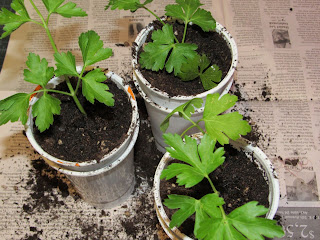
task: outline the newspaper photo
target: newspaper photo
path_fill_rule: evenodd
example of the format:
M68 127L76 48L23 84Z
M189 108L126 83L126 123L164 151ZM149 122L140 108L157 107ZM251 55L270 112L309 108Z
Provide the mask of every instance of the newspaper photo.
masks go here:
M320 163L320 77L317 73L320 66L320 2L316 0L241 0L201 0L205 8L211 11L213 17L229 31L237 44L239 59L235 79L230 91L239 98L236 108L244 112L258 137L257 144L274 164L280 183L280 200L276 218L286 233L282 239L320 239ZM156 215L152 190L154 172L163 154L156 148L149 121L142 98L137 97L140 117L140 132L135 148L135 188L131 197L124 203L112 209L102 209L96 208L83 201L70 182L65 176L46 165L39 154L35 152L25 135L24 127L20 122L10 123L0 126L0 239L169 239L161 227ZM71 51L76 57L77 64L82 62L81 52L78 43L78 37L83 31L94 30L99 34L105 46L113 49L113 56L99 63L99 67L106 68L118 74L130 84L132 80L132 46L138 33L155 18L152 14L141 9L133 13L122 10L104 10L109 1L95 0L73 1L87 13L87 17L64 18L58 15L52 15L50 25L58 50L66 52ZM8 45L1 53L5 54L0 76L0 94L1 100L17 92L31 92L35 86L23 81L23 73L29 52L34 52L47 59L50 66L54 65L53 50L45 32L38 24L26 23L11 34ZM174 0L153 0L149 7L160 16L164 15L164 5L175 4ZM24 1L30 15L36 18L37 14L29 1ZM34 0L40 11L46 10L41 0ZM1 1L1 7L9 8L11 1ZM152 159L146 158L151 153Z

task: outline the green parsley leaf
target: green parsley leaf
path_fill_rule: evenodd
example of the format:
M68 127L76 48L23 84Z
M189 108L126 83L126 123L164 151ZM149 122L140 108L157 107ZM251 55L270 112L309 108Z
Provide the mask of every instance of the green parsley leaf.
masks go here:
M217 207L224 205L224 200L214 193L203 196L200 200L187 196L179 195L171 194L173 195L168 195L168 199L164 199L164 205L171 209L180 209L174 213L171 220L170 224L170 228L177 227L181 226L181 225L187 218L196 213L195 220L195 226L199 226L200 222L201 222L208 218L207 211L213 212L219 216L222 214ZM195 227L195 231L199 230Z
M199 66L205 65L205 67L208 67L210 63L209 61L209 64L204 63L204 62L202 63L200 55L196 55L195 57L191 59L186 63L181 65L181 71L178 75L179 79L180 77L182 81L190 81L195 79L200 76L201 72L202 73L199 68Z
M48 67L48 63L46 59L44 58L40 60L40 56L33 53L29 53L28 58L26 64L29 69L25 69L24 72L24 77L25 81L36 84L40 85L44 88L52 77L53 77L54 73L54 68L52 67Z
M15 13L14 13L5 8L2 8L0 12L0 23L1 25L5 25L3 29L4 33L2 34L0 39L1 39L9 35L15 30L20 27L23 23L31 21L31 20L27 11L25 7L24 2L23 0L14 0L11 4L11 8L17 12Z
M54 54L55 62L56 60L56 65L57 69L55 71L55 75L59 77L59 76L66 75L73 76L77 76L79 75L76 69L76 66L75 57L71 52L63 53L58 53L58 52Z
M203 121L205 122L205 127L208 133L212 138L217 140L221 145L228 144L229 142L229 137L233 140L237 140L241 135L245 135L251 131L251 127L246 120L242 120L243 116L237 112L233 112L225 114L220 114L233 106L234 106L237 100L237 96L226 94L221 97L218 93L207 95L203 117Z
M173 29L172 25L166 24L162 28L162 30L157 30L152 33L152 38L153 42L148 43L144 48L144 52L141 53L139 62L143 68L150 69L154 71L162 70L165 66L167 72L171 73L173 70L176 76L180 71L182 64L193 58L197 55L196 51L197 47L195 44L183 43L175 43Z
M196 205L199 204L199 200L196 199L188 196L178 195L177 195L171 194L173 195L168 195L168 199L164 199L164 205L168 207L170 209L175 209L179 208L179 210L173 214L170 224L170 228L172 228L175 226L180 227L183 222L193 214L195 213Z
M201 161L201 163L206 170L205 171L208 175L221 165L222 165L225 159L224 155L225 153L223 146L215 150L215 148L216 140L212 139L209 134L204 134L199 145L198 146L198 151Z
M86 99L93 104L96 98L99 102L103 103L108 106L113 106L114 104L113 94L107 91L109 89L107 85L102 83L102 82L106 80L106 77L104 73L98 68L99 69L94 69L94 70L87 73L82 79L82 92Z
M173 47L172 51L166 64L166 70L169 74L170 73L174 70L174 75L176 76L181 70L180 71L181 67L182 64L187 62L188 60L189 59L195 57L197 53L194 51L198 48L195 44L183 43L175 43Z
M184 81L188 81L193 80L198 77L200 77L203 86L205 90L209 90L216 86L221 81L222 73L218 66L217 65L213 65L209 68L210 62L210 60L204 55L201 56L197 55L197 56L181 66L181 72L177 75Z
M30 94L24 93L18 93L4 99L0 101L0 125L6 124L8 121L14 122L18 121L20 119L21 123L24 124L26 123L28 118L27 111L29 106L29 102Z
M36 116L36 120L35 123L38 128L40 132L42 132L49 128L51 124L52 124L54 119L53 116L55 114L59 115L61 109L60 104L61 104L60 100L46 93L44 93L44 95L39 98L35 103L32 108L32 113L35 118Z
M42 0L42 1L44 4L48 12L51 13L55 12L56 10L65 0Z
M74 16L78 16L80 17L87 16L87 13L80 8L77 8L75 3L71 2L69 2L64 5L56 9L56 13L57 13L63 16L64 17L70 18Z
M144 52L141 53L140 58L140 63L144 69L145 68L150 69L154 71L158 71L160 68L161 70L164 68L167 57L169 53L169 52L174 44L174 40L173 27L168 24L167 24L162 27L162 30L158 30L153 32L152 34L152 38L153 42L146 44L144 48Z
M202 84L205 90L209 90L217 86L217 82L218 84L221 80L222 76L222 72L217 65L213 64L215 65L210 66L205 72L200 75L200 78L202 82Z
M205 134L202 139L198 147L196 140L188 136L185 137L185 143L182 139L178 134L173 134L169 133L163 135L166 144L170 146L166 148L172 158L183 161L185 163L173 163L169 165L166 169L164 169L160 177L161 179L165 178L170 179L177 176L177 182L179 185L183 185L187 188L191 187L197 184L203 180L203 178L208 178L208 175L218 167L224 162L224 152L223 148L218 148L214 153L215 141L209 135Z
M214 18L212 16L210 12L203 9L199 8L193 15L189 22L191 22L201 27L203 31L206 31L215 30L216 26L216 22Z
M103 48L103 42L104 41L100 40L100 37L96 32L91 30L85 33L82 33L79 38L79 44L82 54L84 64L84 68L91 65L95 63L106 59L112 56L112 49L108 48Z
M168 16L174 17L182 20L186 23L190 23L189 22L192 17L192 16L201 5L202 5L199 0L176 0L176 3L178 4L171 4L166 6L165 9L166 13L164 13Z
M197 236L197 238L202 239L223 239L227 240L240 239L252 239L263 240L264 238L263 236L270 238L274 238L275 237L280 238L284 236L284 233L281 226L277 225L277 221L268 219L258 216L262 216L268 212L268 209L260 205L256 205L259 203L252 201L232 211L225 219L214 216L211 215L211 219L206 221L201 222Z
M191 22L201 27L203 31L205 31L214 30L216 26L216 22L209 11L199 8L202 5L199 0L176 0L176 4L171 5L167 5L165 9L167 17L168 16L169 16L177 18L182 20L187 24Z
M69 2L62 6L60 5L66 0L42 0L49 13L49 14L54 13L56 13L68 18L75 16L81 16L79 17L86 16L87 16L86 12L81 9L82 8L77 8L75 3L71 2Z
M213 239L218 240L246 240L246 238L240 233L231 225L226 221L222 218L217 218L211 219L210 218L200 222L198 230L196 234L197 239L204 240L209 240Z
M169 126L169 121L172 116L177 112L178 112L180 117L184 117L187 121L191 116L193 112L194 113L195 112L195 108L201 108L203 101L201 98L194 98L183 104L174 109L171 113L169 113L160 125L160 128L162 132L165 132Z
M135 12L137 9L142 8L147 4L153 1L154 0L146 0L143 4L138 0L110 0L108 5L105 8L106 11L110 6L111 8L111 10L119 9L120 10L130 10L131 12Z

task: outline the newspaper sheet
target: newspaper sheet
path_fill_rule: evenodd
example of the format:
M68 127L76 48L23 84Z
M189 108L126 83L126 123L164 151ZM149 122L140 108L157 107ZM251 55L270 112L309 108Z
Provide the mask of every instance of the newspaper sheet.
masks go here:
M280 206L277 214L286 232L284 239L320 239L319 219L320 215L319 189L320 185L320 78L317 72L320 66L320 5L318 0L202 0L206 8L210 9L217 21L224 25L236 40L239 53L239 61L236 79L231 91L241 97L237 107L248 115L252 126L260 135L258 144L273 162L279 175L281 192ZM109 210L95 209L84 202L71 191L72 187L64 176L49 169L42 165L39 154L35 153L23 134L23 126L17 123L0 126L0 149L0 239L165 239L165 235L160 229L153 208L152 189L152 173L146 176L142 173L143 166L136 165L137 182L134 194L126 203L117 208ZM132 13L125 11L104 11L107 1L93 0L78 0L76 4L88 13L88 17L68 19L53 15L50 24L59 51L72 51L79 63L81 59L77 38L81 32L91 29L96 31L104 42L104 47L111 47L115 53L113 57L101 63L99 67L106 67L117 73L129 81L131 77L131 46L138 32L154 18L150 13L142 10ZM53 65L52 50L50 43L40 27L29 23L23 25L11 36L0 77L0 93L1 99L17 91L32 91L34 86L25 83L22 79L25 62L29 52L34 52L49 59L49 64ZM145 151L155 151L147 116L142 117L141 128L149 134L148 143L136 146L136 156L143 155ZM164 5L175 0L154 1L150 7L160 16L164 14ZM29 1L25 1L28 10L35 16ZM44 10L41 0L37 0L40 11ZM137 214L144 212L144 218L137 220ZM53 182L50 187L44 187L43 182ZM47 205L39 200L44 198L48 201ZM67 192L62 186L69 188Z

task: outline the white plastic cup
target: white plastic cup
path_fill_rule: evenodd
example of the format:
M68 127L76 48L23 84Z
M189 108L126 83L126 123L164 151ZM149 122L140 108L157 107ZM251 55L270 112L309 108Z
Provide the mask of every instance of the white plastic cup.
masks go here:
M139 120L137 126L135 129L129 144L124 152L114 161L110 164L100 169L86 172L82 172L74 171L62 168L54 164L50 161L45 160L49 165L58 171L66 175L68 179L72 182L78 193L81 195L82 199L91 205L100 208L112 208L119 205L128 199L134 189L135 182L134 165L134 147L139 131Z
M118 87L126 92L130 101L132 108L132 116L131 123L127 132L127 136L123 143L119 147L115 148L101 159L94 159L89 161L83 162L72 162L57 158L44 151L34 138L33 133L33 126L32 105L37 101L37 97L33 97L33 98L30 102L31 107L29 111L29 117L27 122L25 126L26 131L26 135L28 139L33 147L42 157L56 165L62 168L74 171L80 171L80 172L96 170L108 165L120 156L127 148L132 138L135 129L138 123L139 118L138 113L137 103L134 95L129 85L124 85L123 79L121 77L110 71L105 75L111 78L112 81L117 84ZM61 82L64 81L64 77L55 77L48 83L54 87ZM81 68L76 69L81 71Z
M233 82L233 77L238 61L238 52L236 44L234 40L228 31L220 24L216 22L216 32L220 33L227 43L230 49L232 56L231 66L226 76L221 81L217 86L209 90L199 94L191 96L177 96L171 97L165 92L152 86L143 76L139 69L138 58L138 54L139 50L145 42L149 32L153 30L153 26L148 26L141 31L138 35L135 41L136 44L135 49L135 54L132 63L134 72L135 80L135 85L139 85L141 90L149 98L156 104L170 109L174 109L177 107L194 98L202 98L204 101L208 94L217 93L217 92L221 94L229 85L230 87L230 82Z
M138 85L136 87L144 100L148 114L151 124L151 128L155 141L156 146L158 150L164 153L166 152L165 147L167 147L162 136L163 132L160 129L160 125L168 114L172 112L173 109L167 108L163 106L159 105L155 103L142 91ZM170 119L169 126L166 132L169 133L175 133L180 134L192 124L190 122L180 117L178 113L174 113ZM193 113L191 119L195 122L201 119L203 116L204 107L197 109L195 109L195 113ZM227 93L231 87L233 82L229 82L228 86L225 89L222 93L221 96ZM187 132L187 135L191 135L199 131L196 127ZM134 75L133 77L134 81L136 79ZM203 123L199 125L203 127Z
M36 141L33 135L33 118L31 109L30 107L29 117L26 126L26 134L28 139L37 152L42 156L46 163L58 171L65 174L85 201L96 207L103 208L111 208L120 204L128 198L134 189L135 179L133 157L134 159L134 147L139 131L139 117L136 99L129 85L124 85L123 79L112 72L109 72L105 75L110 78L118 87L126 92L130 101L132 108L132 117L130 126L127 133L127 137L121 145L110 152L99 161L93 160L86 162L71 162L56 158L44 151ZM53 78L49 84L56 85L65 79L59 78ZM34 104L38 98L35 97L31 100L30 105Z
M144 100L150 120L152 131L155 141L158 150L164 153L166 145L162 137L162 133L160 129L160 125L165 118L172 110L181 105L194 98L202 98L205 104L206 95L216 93L222 95L228 93L233 83L233 77L238 61L238 53L236 43L230 34L221 24L217 23L216 26L216 31L222 35L230 48L232 56L232 61L230 69L225 77L215 88L196 95L188 96L177 96L171 97L166 93L154 87L144 78L139 69L138 58L138 54L140 47L142 47L145 42L149 32L153 30L153 26L148 26L139 33L135 41L136 45L135 50L135 55L132 61L133 69L133 81L140 94ZM177 112L170 120L170 124L167 132L180 134L191 124L178 116ZM203 112L203 107L196 110L191 119L195 121L199 120L202 116ZM191 134L198 130L193 129L187 133Z

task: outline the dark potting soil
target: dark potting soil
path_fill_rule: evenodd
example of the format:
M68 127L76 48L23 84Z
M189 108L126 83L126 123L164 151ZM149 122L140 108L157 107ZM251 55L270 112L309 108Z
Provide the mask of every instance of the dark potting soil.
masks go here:
M226 203L223 207L227 214L246 203L252 201L258 201L261 206L269 207L268 197L269 193L269 187L262 173L258 168L256 164L249 159L245 153L237 150L228 145L224 145L226 161L222 165L209 175L214 185L224 199ZM176 177L168 181L162 179L160 186L160 192L162 200L166 199L168 194L172 194L187 195L197 199L199 199L207 194L212 193L210 185L206 179L197 185L191 188L185 188L176 184ZM194 219L194 215L188 219L179 228L181 232L191 237L193 236ZM164 206L168 216L170 218L176 210L171 210Z
M31 215L37 212L42 212L59 206L64 205L64 203L53 190L58 189L59 194L64 198L71 196L76 200L80 198L72 185L65 175L48 166L42 159L36 159L31 161L32 167L30 170L27 182L27 189L31 190L30 196L28 197L23 205L24 212Z
M209 32L205 32L199 27L195 25L192 25L187 27L186 43L192 43L197 44L198 48L197 51L200 55L205 54L210 60L212 65L217 64L222 72L222 79L226 76L231 66L232 56L228 45L221 35L215 31ZM184 96L195 95L204 92L205 90L202 85L200 78L190 81L183 81L172 73L170 74L163 70L156 72L145 69L139 69L145 78L149 81L151 85L169 94L169 96L177 96L181 95ZM176 37L181 42L183 35L184 25L174 21L173 28L175 33L177 33ZM153 22L154 30L161 29L163 25L158 20ZM152 32L150 32L146 41L147 42L153 41L151 39ZM143 50L141 50L138 54Z
M41 133L34 126L35 139L46 152L60 159L75 162L82 162L96 159L98 162L103 156L122 143L127 136L127 132L131 123L132 115L132 108L129 100L127 94L116 86L111 80L107 80L107 84L110 89L109 91L114 95L115 103L113 107L109 107L97 101L93 104L89 103L80 93L78 97L87 114L87 117L79 111L72 98L65 95L52 93L52 95L60 99L61 103L61 114L54 117L54 124L47 130ZM60 83L56 89L67 91L67 87L65 83Z

